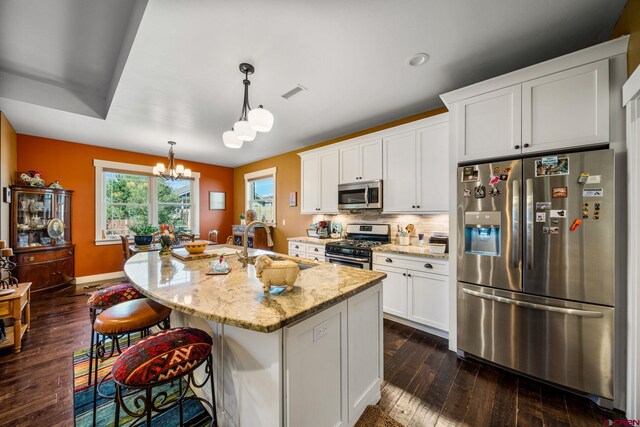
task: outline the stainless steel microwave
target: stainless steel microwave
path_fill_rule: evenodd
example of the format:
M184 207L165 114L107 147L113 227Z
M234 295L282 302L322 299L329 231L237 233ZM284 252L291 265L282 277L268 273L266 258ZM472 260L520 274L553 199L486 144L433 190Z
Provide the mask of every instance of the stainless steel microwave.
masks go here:
M378 210L382 209L382 180L369 181L345 184L338 185L338 206L339 210Z

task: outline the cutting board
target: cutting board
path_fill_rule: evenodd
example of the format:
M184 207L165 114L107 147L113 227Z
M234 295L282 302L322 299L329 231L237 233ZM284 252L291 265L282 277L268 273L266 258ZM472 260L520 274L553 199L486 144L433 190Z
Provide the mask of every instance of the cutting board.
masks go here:
M182 248L172 249L171 255L183 261L196 260L204 259L213 258L220 256L220 253L213 250L206 250L202 253L196 254L190 254L186 249Z

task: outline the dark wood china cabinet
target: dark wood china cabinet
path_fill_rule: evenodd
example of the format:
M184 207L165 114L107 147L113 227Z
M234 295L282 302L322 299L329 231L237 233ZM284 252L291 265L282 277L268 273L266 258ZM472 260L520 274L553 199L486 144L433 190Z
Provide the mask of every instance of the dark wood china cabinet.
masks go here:
M11 201L10 242L14 252L13 260L17 265L14 274L20 282L32 282L32 291L36 292L58 287L72 283L74 279L74 245L72 241L71 211L73 191L46 187L18 186L11 186ZM48 228L51 221L57 218L63 221L62 234L58 239L50 238ZM52 223L52 227L59 225Z

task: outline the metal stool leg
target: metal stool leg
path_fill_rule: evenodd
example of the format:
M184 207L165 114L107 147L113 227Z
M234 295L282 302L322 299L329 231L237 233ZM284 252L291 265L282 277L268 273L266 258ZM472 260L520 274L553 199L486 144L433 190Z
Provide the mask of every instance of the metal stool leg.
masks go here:
M148 388L146 392L147 402L147 415L146 413L147 419L147 425L148 427L152 427L151 423L152 415L152 403L151 405L152 399L152 388Z
M180 399L179 406L179 410L180 426L182 427L184 423L183 422L183 399ZM182 378L178 378L179 388L179 396L182 396L183 386L182 382Z
M217 414L216 406L215 387L214 383L213 364L213 357L211 353L208 358L208 362L210 371L211 391L212 407L213 427L218 427L217 419L218 421Z
M91 335L89 352L88 356L89 360L88 380L87 385L90 386L91 384L91 379L93 363L94 350L95 338L94 323L96 315L96 311L93 307L89 309L90 313Z
M115 391L116 389L115 400L115 414L114 427L119 427L120 415L120 406L121 392L120 385L116 384Z

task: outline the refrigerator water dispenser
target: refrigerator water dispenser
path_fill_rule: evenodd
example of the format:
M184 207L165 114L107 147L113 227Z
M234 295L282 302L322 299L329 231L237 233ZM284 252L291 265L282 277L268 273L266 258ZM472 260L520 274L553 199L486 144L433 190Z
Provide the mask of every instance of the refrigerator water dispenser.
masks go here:
M500 256L501 228L501 211L489 211L487 212L465 212L465 252L472 254L490 256Z

